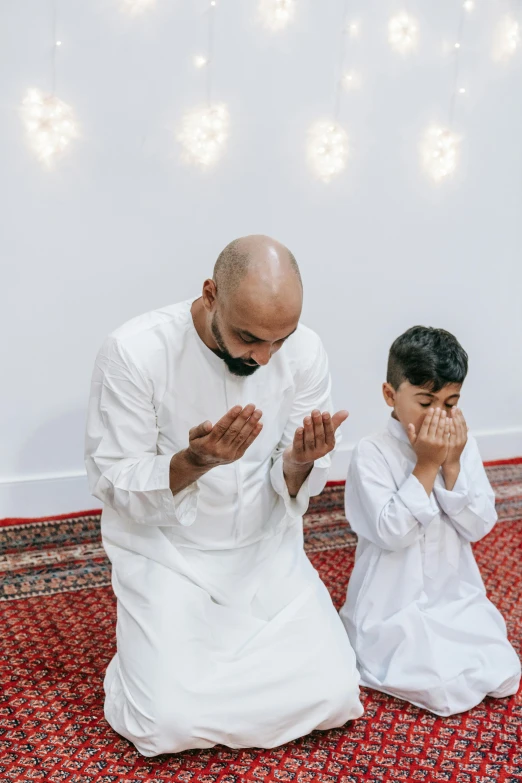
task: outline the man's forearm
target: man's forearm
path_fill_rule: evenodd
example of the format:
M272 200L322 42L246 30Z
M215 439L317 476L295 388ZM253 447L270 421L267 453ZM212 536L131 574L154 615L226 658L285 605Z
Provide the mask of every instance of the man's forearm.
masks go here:
M283 470L284 476L289 493L291 497L295 497L298 493L302 485L313 468L314 462L303 465L293 465L289 464L283 460Z
M203 466L197 463L197 461L191 454L188 448L179 452L172 457L170 464L170 488L173 495L175 495L190 485L211 469L212 465L207 465Z

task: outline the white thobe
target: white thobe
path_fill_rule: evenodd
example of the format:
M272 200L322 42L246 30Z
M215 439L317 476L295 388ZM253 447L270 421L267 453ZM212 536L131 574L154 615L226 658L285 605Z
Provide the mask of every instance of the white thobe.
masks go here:
M461 458L461 469L453 490L447 490L440 470L430 497L412 472L417 460L402 424L391 417L386 432L362 439L355 450L348 473L345 500L347 519L358 536L356 559L341 616L356 653L362 684L393 695L444 716L465 711L479 703L487 694L501 697L516 693L520 677L520 663L507 638L504 620L487 596L470 544L483 538L496 523L495 500L474 439L470 435Z
M273 747L319 728L335 727L362 714L354 653L326 589L303 551L302 517L310 497L324 488L331 456L318 460L295 498L290 497L283 474L282 453L305 416L315 408L330 410L330 380L326 355L318 337L303 325L252 377L236 377L202 341L193 326L191 300L135 318L108 336L98 355L93 376L86 438L86 464L92 493L103 502L102 539L113 568L112 585L117 598L117 651L105 676L105 714L109 723L147 756L223 744L233 747ZM214 423L232 407L252 402L263 411L263 431L239 461L214 468L174 497L168 486L171 456L187 447L190 428L208 419Z

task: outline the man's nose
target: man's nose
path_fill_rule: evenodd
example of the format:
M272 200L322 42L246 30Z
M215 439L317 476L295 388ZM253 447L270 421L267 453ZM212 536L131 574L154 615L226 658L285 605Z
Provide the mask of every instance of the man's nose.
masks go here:
M263 366L267 364L270 360L272 353L272 347L269 343L257 346L252 350L251 355L251 359L255 361L258 364Z

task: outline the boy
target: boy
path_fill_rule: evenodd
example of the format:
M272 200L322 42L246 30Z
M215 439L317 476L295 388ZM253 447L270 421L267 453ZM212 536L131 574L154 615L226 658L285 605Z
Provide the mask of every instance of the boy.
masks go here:
M444 330L415 326L396 339L390 350L387 377L382 390L387 405L393 409L386 432L363 439L354 451L347 480L345 503L347 519L358 535L356 560L341 615L358 660L362 685L377 689L444 716L469 710L487 695L502 698L517 692L520 679L520 663L507 638L504 620L487 596L470 544L488 534L496 522L495 501L475 440L468 434L464 418L457 406L468 363L467 355L454 336Z

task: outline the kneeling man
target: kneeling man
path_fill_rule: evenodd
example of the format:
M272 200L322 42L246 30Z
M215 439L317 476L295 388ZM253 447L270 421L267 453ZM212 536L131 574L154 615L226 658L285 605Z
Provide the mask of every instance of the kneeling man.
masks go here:
M345 410L331 414L329 369L326 354L317 335L299 323L302 305L302 284L296 260L286 248L268 237L254 236L234 241L219 256L212 279L205 280L201 297L139 316L116 330L105 340L95 363L88 414L86 464L92 493L103 502L102 537L113 568L113 587L117 600L117 650L105 676L105 714L110 725L146 756L223 744L232 747L274 747L314 730L336 727L362 715L354 653L327 590L304 553L302 519L311 495L319 494L325 485L337 428L347 417Z

